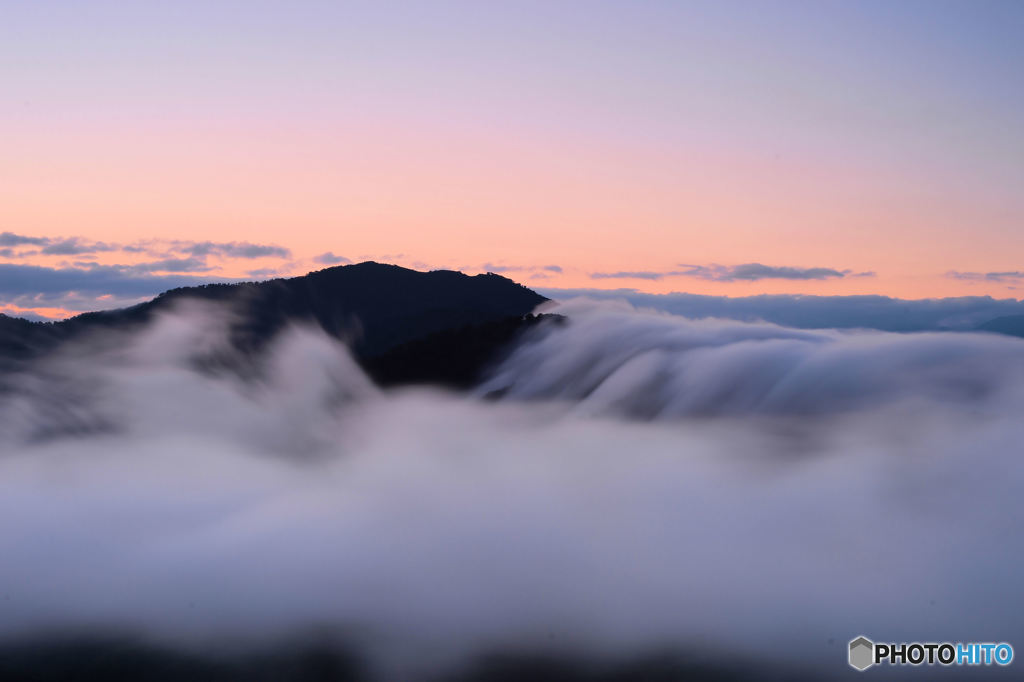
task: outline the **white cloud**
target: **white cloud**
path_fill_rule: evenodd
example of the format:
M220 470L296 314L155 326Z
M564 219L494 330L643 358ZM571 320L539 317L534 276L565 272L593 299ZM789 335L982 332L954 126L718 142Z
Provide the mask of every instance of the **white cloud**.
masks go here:
M693 323L663 315L575 308L568 324L523 350L540 365L513 356L505 371L551 381L542 401L474 401L433 392L380 393L370 385L339 346L316 332L299 331L280 341L254 384L209 369L225 365L193 362L227 353L220 316L201 310L166 318L136 339L71 349L18 379L0 401L0 585L6 585L0 639L52 626L130 627L179 646L207 647L222 638L261 644L315 624L342 627L369 642L366 651L404 680L416 666L446 665L494 647L544 647L605 657L698 642L717 651L758 656L791 651L824 678L842 664L842 642L863 631L881 638L1020 639L1016 567L1024 557L1016 526L1024 472L1018 464L1024 345L1011 339L968 335L825 334L714 322ZM667 387L691 417L638 422L592 415L652 395L656 366L671 368ZM575 398L587 383L572 367L575 355L602 379L584 403ZM814 399L827 401L836 415L797 418ZM778 415L751 418L766 399Z

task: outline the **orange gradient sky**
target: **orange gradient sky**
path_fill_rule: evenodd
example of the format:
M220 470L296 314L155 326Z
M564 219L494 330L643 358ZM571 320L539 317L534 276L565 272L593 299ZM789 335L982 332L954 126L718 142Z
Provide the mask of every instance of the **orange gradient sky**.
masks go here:
M1022 12L1011 3L824 3L813 9L792 2L720 7L713 3L567 3L558 9L534 2L487 9L470 4L407 5L227 3L214 9L189 2L174 10L103 1L87 9L42 1L38 7L14 7L0 32L1 77L0 231L31 238L73 237L119 245L206 241L280 245L290 257L238 258L210 256L198 277L303 274L323 252L425 268L488 269L488 263L529 286L616 288L737 295L761 293L880 294L902 297L981 295L1018 298L1024 277L1024 127L1019 34ZM63 269L94 263L129 266L153 261L154 252L116 250L50 256L20 245L3 253L0 263ZM844 276L720 281L688 275L594 278L595 273L680 273L685 266L829 268ZM58 297L35 302L24 296L0 302L4 309L63 315Z

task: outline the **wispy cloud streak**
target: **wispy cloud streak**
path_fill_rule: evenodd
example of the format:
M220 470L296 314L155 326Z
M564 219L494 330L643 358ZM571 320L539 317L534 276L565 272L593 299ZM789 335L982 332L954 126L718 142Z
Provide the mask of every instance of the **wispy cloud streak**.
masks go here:
M859 277L875 277L874 271L856 272L849 269L841 270L825 267L813 267L771 266L755 262L730 266L715 264L706 265L680 264L680 269L661 271L631 271L597 272L590 274L591 279L638 279L655 281L671 277L690 277L719 282L754 281L769 279L800 280L822 280L834 278Z

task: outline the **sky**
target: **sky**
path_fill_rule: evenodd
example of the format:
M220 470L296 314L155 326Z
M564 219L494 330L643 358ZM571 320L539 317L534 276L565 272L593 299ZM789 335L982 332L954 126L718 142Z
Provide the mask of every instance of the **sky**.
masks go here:
M1014 1L702 2L174 2L0 2L0 312L53 317L132 302L173 286L215 280L297 275L327 266L371 259L418 268L498 272L534 287L631 289L642 293L880 295L909 298L964 296L1022 297L1024 276L1024 3Z

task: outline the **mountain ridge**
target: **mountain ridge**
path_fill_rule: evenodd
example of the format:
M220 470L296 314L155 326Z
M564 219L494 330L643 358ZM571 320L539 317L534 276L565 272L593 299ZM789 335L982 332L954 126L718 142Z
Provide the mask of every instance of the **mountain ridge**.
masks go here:
M1020 337L1024 337L1024 315L1008 315L995 318L978 325L977 330L1003 334Z
M228 306L235 318L228 327L231 344L244 354L256 354L288 324L310 323L348 344L357 360L373 375L386 376L388 384L401 384L414 377L421 382L466 386L501 346L512 340L520 330L537 322L530 313L547 298L512 280L493 273L472 275L450 270L418 271L395 265L368 261L357 264L329 267L299 276L254 282L218 283L171 289L133 307L84 313L58 322L35 322L0 314L0 355L8 366L43 355L68 341L96 331L134 329L184 300L210 301ZM398 370L379 359L400 346L404 350L393 356L403 369ZM429 351L418 350L419 342L426 343Z

